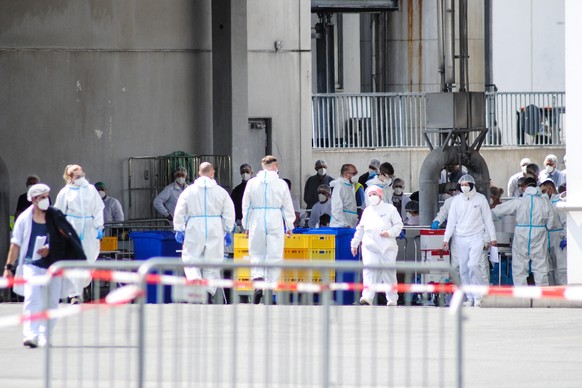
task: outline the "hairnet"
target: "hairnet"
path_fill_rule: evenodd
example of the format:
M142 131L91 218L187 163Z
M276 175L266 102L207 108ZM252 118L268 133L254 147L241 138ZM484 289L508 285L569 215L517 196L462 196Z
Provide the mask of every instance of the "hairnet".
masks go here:
M382 198L383 198L384 194L382 188L379 188L381 187L374 185L372 185L368 187L367 191L367 195L370 196L373 194L376 194Z
M43 194L51 192L50 191L50 189L48 185L40 183L39 183L30 187L27 193L27 198L29 202L31 202L33 198Z
M419 204L417 201L411 200L406 204L405 209L407 211L415 212L419 212Z
M381 163L378 159L371 159L369 163L369 167L371 167L377 170L379 170Z
M187 169L181 166L179 166L175 169L174 174L175 176L178 173L185 173L186 175L188 174Z
M531 160L528 158L523 158L520 162L520 166L531 164Z
M467 174L464 174L458 181L459 185L460 184L464 182L472 183L473 185L475 184L475 180L474 179L471 175Z
M327 167L327 163L323 160L317 160L315 163L315 169L318 169L322 167L325 168Z
M404 180L400 178L395 178L393 181L392 186L395 187L400 187L404 188L405 184Z
M106 190L107 188L104 182L96 182L94 185L97 190Z
M331 194L331 189L329 185L325 184L322 184L318 186L318 192L322 191L325 192L329 194Z

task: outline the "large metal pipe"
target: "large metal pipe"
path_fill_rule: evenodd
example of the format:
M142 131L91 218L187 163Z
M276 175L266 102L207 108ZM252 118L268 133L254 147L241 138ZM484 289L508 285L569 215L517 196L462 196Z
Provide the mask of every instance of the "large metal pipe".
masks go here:
M448 91L452 90L452 87L455 83L455 64L454 60L455 24L454 19L455 15L454 6L454 0L445 0L444 19L444 40L445 82Z
M494 83L492 65L492 4L492 0L484 0L484 71L485 91L494 91L495 88Z
M443 0L437 0L437 34L438 56L438 70L440 74L440 91L446 91L445 74L444 46L443 17Z
M441 146L433 150L425 159L421 167L419 179L419 199L420 225L430 225L437 213L439 208L438 197L439 199L439 185L440 173L445 166L453 164L461 164L467 168L468 172L475 179L477 191L489 198L489 185L490 177L487 165L484 159L478 151L472 149L465 151L459 146Z

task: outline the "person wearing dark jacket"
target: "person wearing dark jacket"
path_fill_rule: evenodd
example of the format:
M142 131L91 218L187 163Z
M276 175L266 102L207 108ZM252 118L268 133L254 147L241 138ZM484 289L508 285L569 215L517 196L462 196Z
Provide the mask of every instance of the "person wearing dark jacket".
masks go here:
M243 217L242 210L242 200L246 185L249 179L251 179L253 172L252 168L250 164L245 163L240 166L241 183L235 187L230 195L235 207L235 219L237 224L239 225Z
M328 185L335 179L328 175L327 174L327 165L325 161L321 160L317 160L315 164L315 170L318 172L314 175L309 177L305 183L304 194L303 198L307 206L307 209L311 209L315 204L319 202L318 193L318 189L320 185L324 184Z
M3 276L8 278L16 276L20 278L29 279L33 277L45 275L49 266L60 260L69 259L86 260L79 238L72 227L60 211L49 206L49 195L50 189L47 185L40 183L30 187L26 196L32 205L25 210L15 222L11 243ZM61 277L53 277L47 286L27 282L23 285L14 286L14 292L24 296L23 310L25 316L37 315L45 309L57 309L60 297L66 295L68 290L64 288L65 283ZM33 348L46 345L47 332L54 326L54 320L48 321L40 319L24 321L23 332L24 336L23 345ZM44 294L48 295L46 306L44 302ZM43 289L48 287L48 292Z

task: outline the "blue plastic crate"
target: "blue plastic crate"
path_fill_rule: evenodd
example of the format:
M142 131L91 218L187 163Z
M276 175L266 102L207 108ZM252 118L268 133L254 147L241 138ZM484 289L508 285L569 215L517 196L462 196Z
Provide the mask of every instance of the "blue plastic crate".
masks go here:
M359 261L360 259L358 254L355 258L351 253L351 241L355 233L355 229L345 228L323 228L309 229L304 232L306 234L333 234L335 237L335 261ZM343 282L352 283L361 281L361 275L359 272L351 271L336 271L336 282ZM357 300L356 292L352 291L342 291L340 292L335 292L335 299L338 304L347 305L354 304Z
M129 237L133 240L134 246L134 260L146 260L155 257L180 257L180 253L176 252L182 248L180 244L176 242L173 231L144 231L142 232L130 232ZM159 285L147 285L147 303L158 303L158 289ZM171 286L163 286L163 303L171 303L172 299L172 290ZM172 274L172 271L166 271L165 274Z

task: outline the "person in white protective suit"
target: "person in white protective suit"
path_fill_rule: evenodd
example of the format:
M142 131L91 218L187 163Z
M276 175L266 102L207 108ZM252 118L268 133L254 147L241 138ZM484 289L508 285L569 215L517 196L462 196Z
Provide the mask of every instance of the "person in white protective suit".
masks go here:
M249 252L251 264L268 262L276 264L283 262L284 239L285 235L291 236L295 219L295 214L291 196L286 182L279 177L277 159L269 154L262 159L262 169L256 176L248 181L243 197L242 205L243 215L242 225L247 232L249 239ZM264 280L268 282L277 282L281 272L280 268L259 268L251 268L251 279L256 280ZM260 303L264 292L260 289L256 289L254 295L254 304Z
M383 201L384 190L378 186L370 185L366 189L369 205L363 212L362 217L356 228L356 232L351 242L351 252L354 257L361 243L363 265L378 265L395 264L398 251L398 246L396 240L403 228L403 222L397 209L391 204ZM373 269L363 268L363 281L364 287L360 301L361 305L372 305L376 291L369 289L370 285L382 283L393 285L397 285L396 269ZM388 306L397 306L398 295L396 291L388 291L386 295Z
M100 240L103 236L104 221L103 216L104 204L96 188L88 182L81 166L77 165L68 165L65 169L63 177L66 183L57 196L54 207L62 211L78 235L88 262L96 262L100 249ZM90 283L91 279L87 277L66 281L63 286L68 288L69 297L72 304L77 304L83 302L83 291Z
M385 162L380 165L379 174L370 179L366 183L367 187L374 185L380 187L383 191L383 201L387 203L392 203L393 192L392 184L394 173L394 168L389 162ZM369 196L365 194L366 202L366 207L368 204L368 200Z
M486 230L490 238L490 245L497 246L496 235L490 208L486 197L476 191L475 180L471 175L465 174L458 181L458 188L462 194L455 196L451 204L443 244L443 250L450 250L449 242L453 236L456 240L456 247L462 285L486 285L485 277L482 272L483 268L481 263L484 246L484 230ZM481 296L471 293L467 293L467 300L463 305L481 307Z
M548 241L547 230L552 229L554 221L551 206L548 200L542 198L535 178L529 177L524 180L525 189L523 196L514 199L497 206L492 211L494 219L500 219L506 215L515 215L516 223L512 247L512 264L513 282L515 286L527 286L528 269L530 260L536 286L549 286L548 273Z
M559 195L552 180L547 180L540 185L543 198L547 198L550 202L553 213L554 225L553 229L548 229L549 273L549 285L567 285L567 248L566 244L567 228L567 216L564 210L556 205L564 200L565 196Z
M207 162L202 162L199 167L199 176L192 185L188 186L179 197L174 214L173 222L177 242L183 243L182 254L182 262L195 265L191 267L185 267L184 271L188 280L207 279L220 279L220 268L201 268L195 264L218 263L224 261L224 253L225 239L228 245L233 243L231 233L235 225L235 213L234 204L227 191L218 185L214 178L215 171L213 165ZM217 286L210 286L207 290L209 294L208 299L210 303L217 290Z
M507 192L508 197L519 197L522 193L519 186L518 181L521 178L525 178L527 175L527 167L532 161L528 158L523 158L520 162L520 166L521 170L510 177L508 181Z
M340 171L340 176L329 184L332 189L331 216L330 227L343 227L354 228L358 221L357 206L353 183L356 182L355 177L358 173L356 167L351 164L343 164Z

